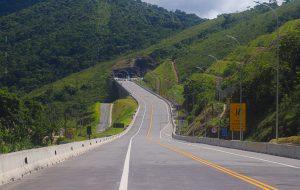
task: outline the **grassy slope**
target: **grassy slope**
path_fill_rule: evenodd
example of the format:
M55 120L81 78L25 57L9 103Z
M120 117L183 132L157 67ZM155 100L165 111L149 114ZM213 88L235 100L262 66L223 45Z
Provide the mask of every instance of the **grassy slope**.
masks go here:
M93 132L97 131L96 130L96 127L99 125L101 116L101 104L102 103L98 102L96 103L92 106L92 110L94 114L93 115L93 121L94 119L93 128Z
M229 55L237 47L225 36L228 34L235 36L240 40L242 44L246 44L261 35L269 33L275 30L276 23L271 12L260 11L255 9L239 13L231 14L231 20L228 25L224 26L227 21L226 17L221 16L216 19L208 21L199 25L190 28L170 38L163 40L158 44L144 50L131 55L129 56L145 55L149 55L156 58L161 64L165 63L168 59L172 58L176 59L176 63L181 82L193 73L198 72L195 67L199 66L203 68L208 68L215 61L207 56L211 54L221 59ZM300 2L294 2L294 3L282 6L277 9L281 23L294 18L300 18ZM170 96L177 96L178 90L170 89L165 89L163 90L176 93L173 95L167 94ZM166 84L170 82L163 79L161 86L169 87L173 87L173 86ZM158 67L157 69L166 69L163 71L158 71L165 74L171 71L167 68L163 67L163 68ZM148 86L154 87L154 81L148 80ZM215 72L211 74L217 74L217 70L219 70L219 65L218 68L214 68ZM182 89L180 85L178 89Z
M130 97L126 97L126 98L115 101L114 104L112 114L112 123L124 123L125 126L128 126L132 120L134 114L138 106L137 102L132 98Z
M239 48L219 62L214 64L207 69L207 74L201 74L197 78L203 77L208 74L220 74L225 78L223 82L223 89L237 85L240 80L238 71L241 63L243 63L243 76L242 80L244 91L244 99L248 104L248 126L249 130L246 134L248 140L263 141L269 141L274 135L275 113L274 101L275 87L275 75L276 51L273 45L277 35L274 32L273 34L261 36L245 46ZM280 91L281 95L280 108L280 127L280 136L289 136L299 133L299 120L300 114L299 93L299 73L296 66L281 59L281 82ZM300 42L300 20L295 20L285 24L280 29L281 38L285 38L290 35L296 44ZM214 93L215 84L211 83L207 85L198 82L206 93L211 89ZM238 101L238 93L232 96L232 101ZM200 99L204 99L205 95L198 94ZM281 49L281 55L285 55L287 52ZM292 137L292 140L286 139L282 139L282 141L294 141ZM295 72L289 70L295 67ZM203 116L199 115L198 121ZM285 89L287 85L290 89ZM212 94L207 96L212 97ZM294 47L293 50L297 51Z
M131 123L133 116L135 113L137 109L138 105L137 103L134 99L130 97L125 97L127 98L120 99L115 101L114 104L112 115L112 119L113 123L124 123L126 127L127 126ZM115 135L120 133L124 131L124 129L120 128L109 127L108 129L100 133L96 133L96 128L100 121L100 109L101 103L98 102L91 107L91 112L93 113L94 119L93 117L92 130L92 134L91 138L100 138ZM67 142L79 141L86 140L87 138L86 130L86 126L85 125L83 130L82 130L84 134L73 139L70 139L62 138L62 141Z
M235 34L239 31L245 31L240 33L246 36L248 38L241 41L244 43L253 39L259 35L268 32L268 28L273 29L275 22L272 18L271 12L266 12L268 13L259 14L253 17L249 16L248 20L233 24L233 26L226 30L221 30L220 25L224 22L224 18L220 17L217 19L208 21L202 24L195 26L180 33L170 38L163 40L158 44L144 50L121 57L118 59L125 59L129 57L134 57L140 55L155 55L155 53L166 50L166 55L159 57L155 57L161 62L165 62L166 60L174 55L174 48L176 53L178 50L182 52L177 60L180 76L182 78L194 71L194 66L199 65L200 61L206 65L210 65L213 61L202 55L208 53L212 53L220 58L226 56L232 48L222 46L223 42L229 43L224 38L224 33ZM94 82L101 79L96 77L102 76L94 73L101 73L103 76L108 71L115 61L107 62L107 69L103 69L103 66L100 64L91 69L70 76L53 84L56 86L64 86L64 81L73 81L72 83L77 80L82 81L82 84L92 84L97 86L105 95L105 91L100 89L105 86L103 80L100 83ZM300 6L300 2L294 2L296 3L279 8L281 20L287 19L291 19L298 16ZM101 94L99 91L93 91L87 90L79 94L74 97L85 97L85 95L97 97ZM49 85L33 92L30 94L40 94L41 91L46 92L53 85ZM259 33L253 33L252 28L250 31L248 26L255 27L262 27L262 32L257 29ZM182 91L182 87L180 85L175 92ZM185 47L181 48L181 44ZM222 52L227 48L226 52ZM94 101L98 99L96 98L92 100ZM258 24L253 25L258 21ZM250 32L250 35L245 35ZM250 12L245 15L250 14Z
M182 95L183 90L182 86L177 84L176 79L176 75L172 67L172 63L171 60L167 59L161 64L153 71L146 74L144 78L144 81L146 85L157 92L161 95L165 96L181 104L183 100Z
M125 126L128 126L131 122L136 111L138 106L137 102L132 98L130 97L125 97L127 98L120 99L115 101L114 103L112 115L112 120L113 124L116 123L124 123ZM103 132L95 134L93 134L92 138L98 138L115 135L120 133L124 131L124 129L122 128L116 128L112 126Z
M109 72L113 64L120 60L130 57L135 57L139 55L150 55L154 52L160 51L164 49L172 49L179 44L189 41L191 41L191 50L199 46L206 49L211 49L212 53L218 53L217 49L227 49L225 48L220 48L214 49L215 46L222 47L218 41L211 43L212 40L217 40L211 35L224 36L224 31L220 32L220 26L224 21L224 17L219 17L218 19L210 20L185 30L169 38L162 40L161 42L146 49L120 57L115 60L108 62L100 63L94 67L72 75L71 75L52 84L60 89L67 83L75 85L77 80L79 83L86 84L94 81L96 78ZM179 71L181 78L191 72L184 73L183 64L195 72L194 66L198 63L203 60L203 63L211 64L212 60L202 55L205 53L201 50L197 52L187 51L183 50L184 54L180 56L181 58L177 60L177 65L179 65ZM232 29L225 31L231 34L231 31L248 30L249 28L249 24L253 24L259 20L263 20L264 24L260 21L257 25L261 27L273 26L275 22L273 19L267 19L273 16L270 11L256 16L254 18L250 17L251 12L247 12L245 17L253 18L246 22L242 21ZM300 8L300 3L297 2L278 8L281 16L290 14L289 19L296 17ZM33 91L28 95L39 96L53 85L47 85L39 89ZM167 54L165 59L159 59L161 63L168 61L171 54ZM254 38L260 34L255 35L251 34L252 38ZM231 50L226 50L228 55ZM209 37L203 34L209 33ZM259 33L266 33L265 29L264 31ZM252 30L247 31L252 33ZM197 39L196 42L192 39ZM192 60L197 59L196 62ZM168 71L164 72L168 74Z
M235 45L231 43L231 41L225 37L227 33L235 36L245 45L261 35L274 31L274 27L275 21L271 12L264 13L251 16L251 12L246 12L241 14L235 14L235 17L244 17L246 18L226 29L218 29L219 25L223 23L224 18L220 17L218 19L210 21L192 28L191 35L205 33L205 30L215 30L214 32L210 32L209 35L194 41L187 45L183 43L189 40L187 37L189 30L183 32L172 39L164 40L160 44L145 51L146 54L150 54L154 52L163 52L170 56L177 56L176 63L182 80L191 74L194 76L195 66L208 67L207 74L214 76L219 74L230 75L231 78L235 79L235 83L238 83L238 74L233 74L233 70L237 71L238 62L248 57L253 58L258 52L262 52L260 48L246 47L236 51L234 58L230 58L231 54L230 53L235 49ZM264 114L259 114L254 117L258 117L251 125L252 130L249 139L258 140L269 140L265 137L272 137L273 132L270 126L273 126L274 114L269 110L264 110ZM278 8L278 12L280 19L280 23L285 23L288 19L299 18L300 2L295 2L292 4ZM274 53L271 52L261 55L260 62L274 62ZM207 95L200 95L200 97L214 99L214 93L215 83L211 83L210 90L207 91ZM215 55L220 59L225 58L225 59L211 66L214 60L208 57L209 54ZM293 123L298 120L295 120L295 113L283 113L287 119L290 116L290 122ZM201 105L201 99L192 111L193 114L199 114L201 110L197 106ZM258 65L254 65L252 68L248 68L247 73L255 73ZM259 42L262 43L268 44L272 35L262 37L265 42ZM253 127L260 124L261 130L257 130ZM298 106L294 105L292 110L298 113L295 109ZM228 121L224 121L223 124L228 126ZM249 82L254 78L248 77ZM167 69L161 73L168 73ZM286 119L282 123L288 124L287 123ZM192 39L196 36L188 36ZM164 62L164 58L162 58L160 62ZM225 81L225 88L228 81ZM257 96L264 96L263 93ZM268 105L271 101L266 101ZM150 84L153 86L153 80ZM192 121L193 121L193 118L188 118ZM191 95L190 97L185 97L192 99ZM270 68L271 66L264 65ZM252 132L256 130L255 134ZM268 113L271 113L268 117ZM282 30L287 30L283 28ZM186 34L182 36L181 34Z

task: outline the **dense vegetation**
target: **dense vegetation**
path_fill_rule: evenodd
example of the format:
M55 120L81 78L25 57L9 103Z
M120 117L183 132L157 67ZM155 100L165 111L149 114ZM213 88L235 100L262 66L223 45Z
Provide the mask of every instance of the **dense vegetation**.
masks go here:
M241 49L236 57L229 58L231 54L238 46L232 39L226 37L226 35L231 35L235 37L240 41L241 45L246 45L258 37L275 31L276 27L276 21L272 12L259 5L253 9L240 13L222 15L215 19L191 28L182 32L170 39L164 40L159 44L152 47L142 52L155 58L163 64L169 58L175 59L181 81L181 85L184 90L183 96L185 100L182 108L185 113L188 125L184 126L183 131L187 134L205 135L202 126L207 122L207 126L220 126L228 127L228 119L228 115L223 116L227 119L221 120L218 118L223 110L223 105L226 99L231 97L232 101L238 102L239 94L238 87L239 77L236 73L239 68L239 62L251 62L255 55L275 43L260 42L260 48L252 48L253 53L245 54L252 49ZM248 139L263 141L269 140L274 137L274 99L274 79L274 70L269 69L264 73L260 73L261 70L247 70L242 73L246 74L255 73L258 75L255 82L251 77L244 85L245 91L245 95L244 99L253 110L248 112L253 114L249 116L248 125L251 129L245 134ZM290 88L296 88L295 83L298 81L291 82L287 82L296 78L296 74L288 73L281 74L281 83L288 89L281 89L281 102L288 105L292 108L288 113L284 107L281 108L281 136L297 135L299 132L299 109L296 104L292 105L286 102L286 98L291 102L295 102L297 95L294 95L297 91L292 92ZM286 21L300 18L300 1L291 1L278 8L276 4L269 4L276 9L279 16L279 24L283 25ZM216 93L216 82L221 73L223 77L232 77L236 80L231 83L224 81L223 85L224 95L223 100L219 103ZM285 46L281 45L282 49L284 47L295 50L285 57L297 55L295 44L290 44ZM273 51L273 54L269 53L268 58L263 60L265 64L274 62L276 55ZM167 87L163 90L172 93L174 85L170 85L162 79L163 84L159 84ZM156 90L154 86L156 79L152 79L148 76L145 81ZM160 65L154 72L165 73L171 73L170 67L160 72L162 68ZM296 38L291 35L287 35L281 42L281 44ZM209 55L213 55L223 61L216 62ZM283 67L295 70L295 65L287 65ZM257 97L257 99L251 100L246 98ZM291 64L291 61L281 60L283 62L288 62ZM204 69L205 73L201 74ZM285 76L290 75L291 78ZM174 93L178 94L178 90Z
M187 134L203 135L203 128L199 127L207 120L209 126L221 125L228 128L228 119L218 119L227 98L238 101L238 89L235 84L241 79L237 73L241 62L247 63L243 69L244 79L242 80L246 95L244 99L252 110L251 121L248 125L252 127L246 135L248 139L264 141L270 139L274 133L274 73L273 64L275 56L274 45L274 34L270 35L276 28L276 22L271 11L261 6L241 13L221 15L217 18L192 27L181 32L141 51L133 51L147 46L180 30L201 21L197 17L180 12L172 13L160 8L132 0L104 1L75 0L67 4L67 0L61 1L49 0L0 18L0 26L6 30L0 31L1 41L0 57L1 65L0 83L2 89L0 94L1 108L0 126L1 150L5 152L65 141L81 140L86 138L86 127L95 125L96 119L95 102L112 102L118 98L116 87L110 80L110 72L113 64L129 58L148 56L160 63L156 69L145 76L146 85L182 105L181 114L188 120L182 131ZM297 135L299 131L300 90L299 83L299 21L294 21L281 28L280 52L281 68L281 97L280 102L281 136ZM279 14L280 25L300 17L300 1L294 1L279 7L275 4L271 4ZM223 76L222 89L230 90L219 102L216 96L216 78ZM242 46L238 47L225 37L228 33L240 40ZM216 62L207 55L215 55L221 60ZM115 129L110 129L107 134L119 132ZM117 56L130 51L134 52L125 56ZM197 70L196 65L206 71ZM171 63L175 62L176 72ZM4 43L7 35L9 43ZM32 91L24 95L23 91ZM35 16L42 14L47 14L47 16ZM5 54L6 50L8 54L7 61Z
M2 89L0 92L0 135L1 139L0 143L0 152L8 152L14 150L20 150L24 148L28 148L32 147L36 145L45 145L49 143L53 142L52 133L58 132L59 127L63 124L57 121L57 112L54 112L55 107L44 107L39 103L35 101L29 100L22 100L15 95L8 92Z
M132 98L129 96L130 97L121 98L114 102L112 113L112 124L122 123L126 127L129 125L132 120L134 114L137 109L138 105L136 101Z
M215 63L203 74L196 74L192 75L193 82L186 83L185 88L186 92L196 92L197 95L193 97L193 102L190 95L186 95L186 102L194 115L198 118L198 124L194 122L194 126L204 122L203 112L206 112L206 118L212 117L212 119L217 119L219 114L212 114L208 110L213 104L216 108L218 104L215 97L216 91L216 75L223 78L222 84L223 102L229 106L229 102L224 100L231 97L231 102L239 102L239 82L242 81L243 93L243 102L247 103L248 129L245 135L248 140L268 141L275 137L275 106L276 84L275 75L276 77L276 46L274 45L276 41L276 34L274 34L262 36L245 46L240 47L221 61ZM280 93L280 109L279 122L280 128L279 132L281 137L286 137L299 134L300 130L300 123L299 86L300 82L299 67L300 19L286 23L280 30L280 85L279 89ZM224 117L217 125L221 123L222 127L228 127L228 117ZM195 132L199 135L204 133L203 128L197 128ZM187 127L186 132L191 132ZM227 89L233 89L231 92ZM210 82L207 80L211 78Z
M166 97L175 102L182 104L184 100L182 96L183 90L183 89L182 85L179 85L176 76L177 74L172 65L172 62L169 58L162 63L153 71L147 73L144 78L143 84L146 85L152 89L153 89L161 95Z
M94 65L100 61L107 60L130 51L146 47L178 31L196 24L203 20L194 15L189 15L179 11L173 12L168 12L167 10L138 1L130 0L114 0L110 1L104 0L47 0L20 10L9 15L0 17L0 60L1 64L0 69L0 87L7 87L11 90L16 91L30 91L45 84L51 83L72 73L80 71ZM11 2L2 2L8 9L14 5L7 5ZM7 52L7 58L5 52Z
M40 2L44 1L46 0L25 0L27 1L21 0L1 0L0 3L0 16L6 15L20 10L28 7Z
M179 31L203 21L199 17L179 11L173 12L135 0L39 0L34 1L1 1L0 34L0 80L1 98L1 111L8 114L1 114L0 125L1 129L0 140L1 151L6 152L67 141L80 140L86 139L86 127L95 125L97 121L95 109L95 102L112 102L120 96L115 90L116 86L110 81L110 69L115 61L106 61L128 52L148 46ZM101 135L108 135L119 131L113 129ZM11 104L7 103L8 99L20 107L13 108Z

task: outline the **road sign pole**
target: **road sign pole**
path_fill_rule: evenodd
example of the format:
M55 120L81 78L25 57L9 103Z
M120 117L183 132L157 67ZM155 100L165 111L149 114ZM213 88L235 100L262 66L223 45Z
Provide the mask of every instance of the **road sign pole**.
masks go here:
M279 17L277 11L273 8L267 4L258 2L259 1L253 1L258 4L269 8L273 13L276 19L276 43L277 55L276 72L276 135L276 141L278 144L279 132L279 73L280 60L279 53L280 48L279 45L280 36L279 25Z
M243 115L242 102L242 94L243 96L242 87L242 83L240 78L240 109L239 107L240 111L239 114L240 120L239 118L240 122L240 141L243 141L243 134L242 123L243 125L242 120Z

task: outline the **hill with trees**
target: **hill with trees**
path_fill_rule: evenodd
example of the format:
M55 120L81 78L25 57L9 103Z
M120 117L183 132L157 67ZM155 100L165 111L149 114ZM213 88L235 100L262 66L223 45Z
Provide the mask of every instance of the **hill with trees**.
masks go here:
M45 0L25 0L27 1L19 0L2 0L0 3L0 16L8 15L9 14L14 12L19 11L23 9L31 6L37 3L44 1Z
M58 22L70 23L62 26L53 24L52 33L43 19L34 27L25 28L27 32L21 33L24 26L18 26L18 22L11 22L11 26L17 26L12 36L20 37L20 41L14 42L17 51L13 55L11 45L1 47L1 64L5 59L4 52L9 51L8 61L12 64L7 73L2 72L1 85L11 91L1 90L1 98L5 103L7 98L20 103L20 110L12 113L1 119L1 127L6 133L1 133L1 139L8 139L2 147L11 147L9 139L13 139L14 144L20 144L20 148L10 148L10 150L17 150L31 146L44 145L52 141L50 137L63 131L81 138L80 131L93 122L93 113L95 102L111 102L117 98L116 90L111 78L111 72L115 64L126 63L130 60L140 57L148 57L158 63L158 67L146 74L144 83L163 95L178 102L181 106L180 114L186 118L186 125L182 127L182 132L188 135L203 136L203 128L204 118L209 120L207 127L216 126L229 127L226 118L218 119L224 104L228 104L227 98L237 102L239 92L236 84L240 79L237 73L241 62L248 63L243 69L243 73L247 73L242 81L245 89L244 101L251 102L248 108L264 105L261 110L253 110L252 118L248 124L251 128L246 135L247 139L262 141L267 141L273 138L274 120L274 71L273 67L274 51L274 33L276 29L276 20L272 12L264 6L257 6L253 9L238 13L220 15L215 19L206 21L178 32L182 29L203 21L192 15L187 15L179 11L172 13L160 8L136 1L108 1L104 4L110 8L109 14L102 11L88 11L83 14L61 18ZM300 11L300 1L290 1L279 7L274 3L269 4L278 12L280 24L281 66L281 116L281 136L299 135L299 107L297 103L299 95L298 49L299 45L298 38ZM16 13L1 17L0 22L3 27L3 20L16 19L23 19L17 14L26 15L28 11L39 11L46 1ZM98 17L100 25L99 35L95 36L89 31L95 26L95 22L86 21L92 12L104 14ZM231 89L227 95L219 101L216 97L216 80L221 74L224 79L221 86L223 90ZM37 130L43 137L42 143L33 143L33 134ZM141 32L136 24L137 20L144 24L144 37L137 35L137 31ZM75 1L74 7L80 8L88 2L106 2L104 1ZM24 133L20 137L15 131L24 128L18 126L24 126L28 128L30 133ZM141 5L144 15L137 12L132 13L133 5ZM225 35L231 35L239 39L241 46L236 45ZM33 28L38 29L43 27L47 34L35 35ZM18 114L27 116L22 124L15 120ZM48 123L43 130L30 128L39 124ZM164 11L164 17L157 19L155 11ZM35 118L35 124L26 126L28 118ZM37 108L29 109L27 101L33 101ZM14 92L31 91L20 96L10 93ZM127 19L120 22L117 18L122 17L129 12ZM40 116L32 110L41 110L45 116ZM30 38L33 34L38 37L35 42ZM217 62L208 55L216 56L220 61ZM110 27L116 29L117 33L111 32ZM159 43L152 45L158 39L162 39ZM185 15L183 20L179 19L180 15ZM97 37L102 35L100 44ZM99 46L102 54L97 54ZM152 46L141 50L137 50L150 45ZM10 110L8 104L4 111ZM7 117L10 125L5 124ZM59 1L62 8L64 1ZM16 69L10 75L10 70ZM57 1L48 1L50 4ZM12 59L15 55L18 60ZM157 27L154 23L160 23ZM64 40L66 36L71 37ZM113 10L117 10L113 15Z
M181 115L186 118L186 124L181 130L188 135L194 134L199 135L203 135L203 128L198 128L203 122L204 118L211 120L210 126L217 126L221 121L217 119L218 115L223 111L223 105L227 103L226 98L219 102L216 96L216 78L219 74L215 72L219 67L209 55L214 55L220 60L228 58L239 47L225 35L231 35L236 37L240 41L241 45L246 47L259 37L273 33L276 29L276 20L272 12L263 6L256 6L254 9L239 13L220 15L217 19L210 20L185 30L169 38L163 40L159 43L143 50L135 52L126 56L120 57L107 64L107 72L110 72L110 64L119 63L123 60L144 56L148 56L160 63L158 67L144 77L144 84L163 95L178 102L182 106ZM267 96L268 104L264 107L264 111L257 114L252 115L256 120L251 119L249 125L252 129L246 134L246 138L254 140L264 141L269 140L274 137L274 133L270 129L274 130L275 121L274 120L274 92L270 91L271 96ZM274 4L270 4L277 10L279 17L280 25L284 25L286 22L300 18L300 1L294 1L279 7ZM31 97L39 98L47 95L47 91L54 86L54 92L59 92L63 87L65 82L62 80L55 83L51 86L47 85L30 93ZM298 131L297 124L293 124L282 130L282 136L297 135ZM233 101L237 101L239 92L237 86L232 85L232 93L227 96ZM88 73L94 73L102 67L94 67L94 69L81 72L79 78L83 78ZM178 84L171 63L174 62L180 79ZM70 84L75 85L75 74L65 79ZM82 85L92 83L97 77L82 80ZM297 117L293 116L290 123L297 123L298 116L296 112ZM253 91L244 92L247 96L257 91L253 86ZM228 127L228 121L224 120L222 126ZM238 70L229 64L227 69ZM271 78L273 82L270 88L274 89L274 77ZM264 124L267 118L269 118L268 127ZM255 107L258 101L250 105ZM214 110L214 114L204 116L208 113L212 113ZM226 76L233 74L227 71ZM263 93L256 96L266 96ZM92 92L96 98L98 94ZM99 83L94 85L100 88ZM81 92L87 95L88 91ZM257 127L262 124L266 127ZM283 124L287 121L282 119ZM262 85L271 85L265 84L262 81ZM222 86L225 90L228 87ZM244 58L249 59L249 55ZM273 71L268 71L270 75ZM229 17L231 22L227 21ZM197 69L201 67L202 71ZM204 70L205 74L201 74ZM227 85L225 81L223 85ZM283 115L287 112L282 112Z
M211 131L209 127L220 126L225 128L229 126L228 114L229 103L226 99L231 99L231 102L239 102L239 84L240 78L237 72L239 68L237 63L249 62L253 66L252 70L247 69L243 73L255 77L250 79L245 76L243 80L244 93L243 100L248 106L248 130L245 135L246 140L267 141L275 137L275 72L273 63L276 56L273 47L276 40L267 41L261 40L260 45L251 48L252 41L266 34L270 34L276 30L276 18L271 10L263 6L257 6L250 10L240 13L220 15L218 18L193 27L182 32L170 39L164 40L159 44L147 49L143 53L152 57L162 63L158 68L144 77L147 85L161 94L178 102L183 107L180 111L181 116L186 118L186 124L182 128L181 132L187 135L205 135L205 130L202 125L207 124L207 131ZM281 110L280 117L280 137L299 135L299 107L297 107L294 91L297 75L296 57L288 61L282 60L280 80L281 84L280 91ZM288 21L300 18L300 1L290 1L279 7L274 3L268 4L275 9L279 17L279 24L283 25ZM282 49L288 38L291 43L286 48L295 51L283 57L297 56L296 48L297 40L297 35L290 33L287 26L294 28L294 34L299 29L296 21L283 27L280 32ZM158 73L172 73L171 68L162 70L167 67L163 66L168 59L174 60L181 80L177 85L172 76L166 75L162 76ZM256 54L264 50L268 49L269 57L258 61L269 65L263 74L261 68L253 63ZM218 101L216 89L218 78L225 76L236 81L230 84L225 80L222 84L224 95L222 101ZM235 58L230 57L231 53L237 51L240 45L226 35L234 36L239 42L241 46L249 47L249 49L242 49ZM226 114L222 120L218 118L223 110L223 104L227 104ZM293 70L293 73L285 73L283 69ZM223 74L219 73L218 69L226 69ZM215 57L220 60L217 65ZM287 111L288 104L292 110ZM210 134L213 138L217 134ZM287 50L282 50L283 55ZM177 97L181 93L183 97ZM247 54L251 49L251 53ZM287 102L294 102L293 104Z
M2 8L1 12L10 12L10 14L0 17L0 59L1 63L0 70L0 88L6 87L15 92L20 91L30 91L41 86L55 81L73 73L78 72L94 65L99 62L108 60L131 51L147 47L166 37L203 21L199 17L179 11L171 12L156 6L133 0L47 0L39 1L8 1L2 2Z

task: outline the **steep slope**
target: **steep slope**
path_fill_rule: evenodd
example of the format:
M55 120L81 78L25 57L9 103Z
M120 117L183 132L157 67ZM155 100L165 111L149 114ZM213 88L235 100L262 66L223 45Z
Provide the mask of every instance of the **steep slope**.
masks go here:
M100 82L95 82L100 73L107 76L106 81L111 68L114 63L120 63L120 61L142 56L149 56L156 59L158 63L163 63L152 73L147 74L145 78L148 85L156 90L161 86L160 91L165 95L176 100L179 104L183 102L183 94L186 99L184 106L188 111L190 123L202 111L204 104L198 102L191 94L197 94L193 90L184 95L184 81L190 74L199 72L194 66L199 66L205 68L212 64L214 60L212 60L206 55L212 54L217 56L221 54L220 59L229 55L236 47L228 42L231 42L225 36L234 32L241 31L248 31L243 33L247 36L242 44L246 44L260 35L268 32L267 27L270 31L274 31L276 23L271 12L261 7L256 8L242 13L234 14L230 16L221 16L217 19L211 20L185 30L146 49L132 53L126 56L122 56L110 62L105 63L105 67L100 66L104 63L99 64L95 67L70 76L51 85L47 85L39 89L33 91L27 96L42 100L42 97L47 97L47 92L52 88L53 94L62 93L63 89L69 84L76 86L79 92L66 100L70 100L70 105L75 100L79 98L84 99L83 97L91 97L88 102L99 101L99 95L102 94L95 91L91 91L92 88L86 90L80 86L87 86L94 85L98 90L105 84ZM277 8L282 23L288 20L300 17L300 2L299 1ZM181 84L176 84L175 76L171 75L167 75L164 73L173 73L169 63L171 63L172 59L176 59L176 65L179 71L181 79ZM206 95L208 99L213 101L215 92L207 91ZM58 99L51 100L52 101L65 105L65 102ZM230 25L227 20L228 17L232 17L234 21ZM254 26L258 26L258 31L252 30ZM212 78L217 74L213 73L208 75ZM152 75L159 75L159 81ZM202 80L208 82L208 87L211 83L211 80ZM80 85L76 85L76 81L80 81ZM188 101L194 99L194 104ZM86 76L96 76L86 78ZM216 87L210 87L212 90Z
M130 0L115 0L111 1L103 0L48 0L33 5L9 15L0 17L0 24L1 28L0 35L1 42L0 49L1 72L0 73L0 87L8 87L12 90L16 90L29 91L45 84L55 81L72 73L77 72L96 64L97 62L107 60L124 53L149 46L157 41L185 28L197 24L203 20L194 15L188 15L182 12L168 12L167 10L138 1ZM5 52L9 53L6 60ZM9 41L5 42L6 36Z
M206 110L212 105L218 105L215 98L216 86L216 76L223 77L222 86L223 102L229 104L225 100L230 98L232 102L239 102L239 82L242 81L243 93L243 100L247 105L247 123L248 129L244 137L249 140L262 141L268 141L275 137L275 118L276 74L276 33L273 34L261 36L245 46L240 47L222 60L214 64L207 69L206 73L192 75L193 82L185 84L186 94L186 105L195 105L191 107L192 113L196 115L199 122L192 126L200 126L200 123L204 123L204 111L208 112L207 117L211 117L210 113ZM280 86L279 88L280 94L279 137L287 137L300 134L300 106L299 102L300 66L300 45L300 20L295 20L287 23L280 28ZM207 74L214 76L212 84L202 81L200 82L194 79L205 78ZM229 122L228 118L224 118L220 122L223 128L228 128ZM193 102L189 98L191 92L197 94ZM197 128L197 135L203 134L203 128ZM234 89L231 93L226 89ZM189 127L185 130L188 134ZM212 93L209 96L208 92Z
M215 60L208 56L212 55L220 59L225 57L237 48L236 42L225 36L228 35L233 35L239 40L242 45L248 43L258 37L258 36L270 33L276 29L276 19L271 11L261 6L258 6L253 9L244 12L238 13L221 15L217 18L187 29L172 37L161 41L160 43L150 47L145 50L132 55L133 56L147 55L155 59L160 63L162 63L167 59L171 59L175 60L181 82L184 82L192 73L203 72L195 67L208 68ZM280 25L284 24L286 21L300 18L300 1L295 1L276 8L280 21ZM154 80L149 82L154 83Z

